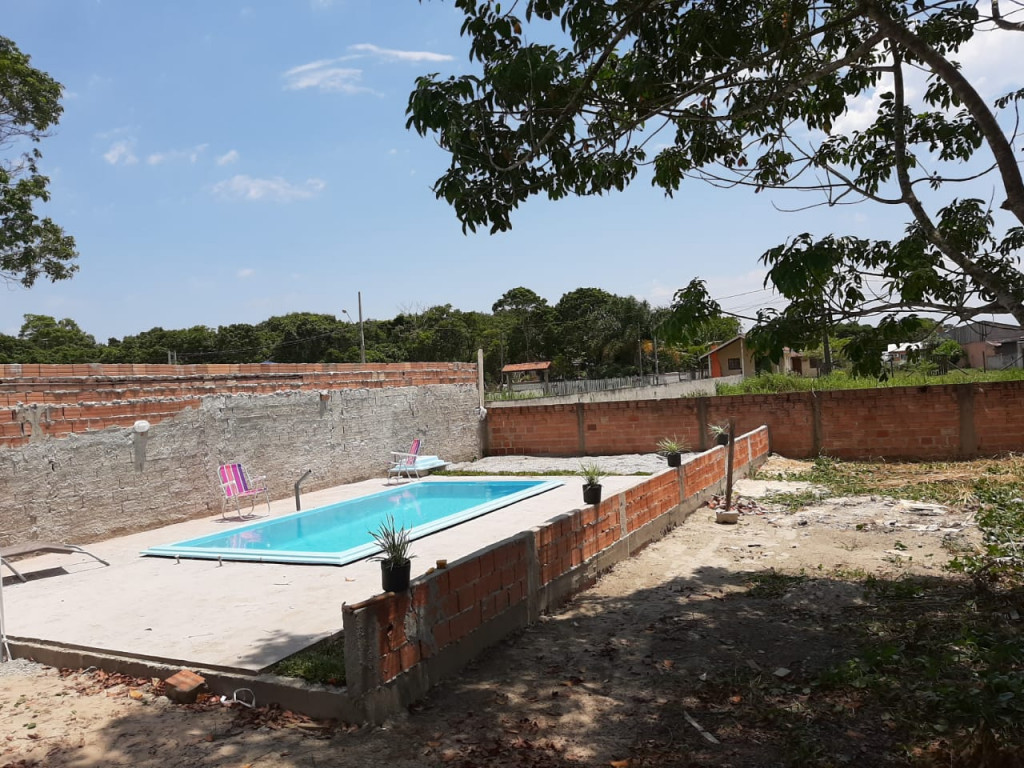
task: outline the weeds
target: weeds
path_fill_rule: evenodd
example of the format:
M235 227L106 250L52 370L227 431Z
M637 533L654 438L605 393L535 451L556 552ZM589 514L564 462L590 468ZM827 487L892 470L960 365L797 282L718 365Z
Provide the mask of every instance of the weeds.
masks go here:
M288 677L297 677L312 683L340 686L345 684L346 679L343 637L338 636L312 646L276 663L270 670L272 673Z
M950 563L950 569L970 576L978 587L988 590L1003 588L1012 590L1024 588L1024 491L1018 483L1006 484L996 484L989 478L981 478L976 482L973 493L981 505L975 518L983 537L982 548L963 551L957 554Z
M716 384L716 395L754 394L769 394L802 391L815 391L922 386L976 382L1007 381L1020 380L1024 375L1021 369L1007 369L998 371L956 371L943 375L930 375L920 372L898 372L884 382L872 377L855 377L841 371L817 378L808 378L785 374L761 374L746 379L736 384Z
M907 576L886 578L834 571L831 577L861 581L873 604L870 616L847 626L860 637L860 651L819 675L814 687L832 697L863 692L888 712L891 727L905 734L911 764L960 766L1017 765L1024 762L1024 643L1017 623L1024 610L1024 461L1017 455L998 461L888 465L880 472L878 465L840 462L827 457L819 457L808 470L787 477L813 482L838 495L879 494L951 505L972 513L982 535L982 547L973 547L960 540L950 541L957 549L948 568L971 578L970 584ZM910 563L906 544L896 539L889 561L901 567Z
M864 585L876 602L871 620L851 624L849 629L861 634L861 648L857 655L834 666L820 675L816 684L825 691L866 690L890 711L896 727L907 732L917 747L911 751L927 765L943 759L960 766L1013 765L1024 756L1024 678L1020 673L1024 659L1024 645L1016 628L1006 621L989 597L980 601L965 588L907 578L894 579L869 578ZM988 750L984 759L964 757L981 749Z
M760 598L775 599L783 597L795 585L805 582L808 578L803 574L794 575L780 573L773 569L751 574L747 581L751 586L748 592L750 596Z
M768 503L784 507L788 512L792 513L816 503L829 494L810 489L793 492L772 492L766 495L764 501Z

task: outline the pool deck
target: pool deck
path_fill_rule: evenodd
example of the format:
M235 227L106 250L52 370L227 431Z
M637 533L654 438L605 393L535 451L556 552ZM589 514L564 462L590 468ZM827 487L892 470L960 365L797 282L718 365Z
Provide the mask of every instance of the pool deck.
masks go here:
M365 560L342 566L257 563L142 557L141 550L214 533L249 523L255 519L222 521L218 515L86 545L85 549L111 563L107 567L85 555L46 555L17 562L16 566L29 580L23 584L4 568L3 593L6 633L11 641L36 641L89 651L146 659L167 664L254 673L342 629L342 605L364 601L380 592L380 564ZM491 543L497 542L581 506L581 480L576 477L537 477L541 480L563 480L565 485L413 542L412 577L423 574L440 558L452 562ZM383 478L303 494L302 505L306 510L386 489ZM647 480L648 476L602 477L605 498ZM270 519L295 511L293 497L272 501ZM258 519L268 519L265 505L257 505ZM471 477L464 480L525 479L504 477Z

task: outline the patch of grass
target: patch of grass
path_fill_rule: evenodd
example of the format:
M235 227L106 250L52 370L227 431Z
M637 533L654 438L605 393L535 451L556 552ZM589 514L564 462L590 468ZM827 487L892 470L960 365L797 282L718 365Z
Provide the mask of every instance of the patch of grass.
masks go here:
M821 493L810 489L792 492L773 492L766 495L764 499L765 502L782 506L791 513L812 505L816 503L826 496Z
M753 597L769 599L777 599L782 597L796 585L805 582L808 578L803 574L796 575L780 573L774 569L752 574L748 577L747 582L751 585L747 594Z
M782 374L762 374L747 378L736 384L716 384L716 395L754 394L768 394L801 391L816 391L923 386L977 382L1012 381L1024 379L1024 369L1010 369L995 371L984 371L969 369L942 375L932 375L911 371L898 371L884 382L872 377L856 377L840 370L827 376L813 378Z
M545 392L538 390L529 390L520 392L503 390L501 391L493 391L485 393L485 401L489 402L498 401L511 401L537 399L545 397Z
M1019 483L997 483L990 477L982 477L975 483L974 492L979 501L976 521L983 535L982 547L977 550L968 550L957 554L950 564L950 569L970 576L978 587L988 590L998 587L1013 591L1024 591L1024 487Z
M826 456L818 456L807 471L778 473L771 475L762 472L758 474L759 479L775 479L810 482L825 488L833 495L841 496L860 495L881 495L966 508L976 507L979 503L979 490L1001 486L1013 489L1011 495L1018 496L1024 493L1024 457L1012 454L1005 457L964 462L878 463L858 462L845 462Z
M303 650L275 664L269 671L274 674L290 677L296 677L314 683L339 686L344 685L346 681L344 649L344 638L339 635Z
M926 582L922 579L906 575L896 578L882 578L871 575L864 579L864 585L867 593L878 598L888 600L904 600L917 598L923 595L927 589Z
M889 579L870 577L864 584L875 602L870 617L847 626L860 637L860 651L821 674L814 685L828 694L865 691L890 714L893 727L906 734L914 764L967 766L1016 765L1024 758L1024 646L1018 628L998 609L1006 603L978 597L968 585L909 578Z
M787 479L805 480L827 488L834 495L882 495L945 505L973 514L983 537L983 547L973 549L961 547L950 564L952 570L969 575L978 587L988 590L1024 588L1024 457L1012 454L998 459L986 459L967 462L940 462L908 464L875 464L839 461L828 457L818 457L807 471L787 474ZM901 566L910 561L909 557L890 557L890 561ZM792 498L789 503L797 504L802 499ZM893 549L901 549L898 541Z

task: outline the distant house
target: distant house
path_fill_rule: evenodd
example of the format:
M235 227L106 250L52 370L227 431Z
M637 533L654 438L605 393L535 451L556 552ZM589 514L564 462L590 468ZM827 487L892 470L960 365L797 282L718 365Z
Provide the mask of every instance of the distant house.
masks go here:
M772 372L793 374L805 377L819 377L822 360L818 357L795 351L785 346L780 362L772 364Z
M1000 369L1012 367L1024 367L1022 360L1024 356L1024 329L1018 326L990 321L977 321L946 330L942 335L958 342L964 349L969 367L983 369Z
M883 356L883 362L895 365L901 365L906 363L914 354L922 349L923 345L919 342L908 342L897 344L889 344Z
M702 377L714 378L736 375L748 376L755 375L758 371L753 351L745 343L745 334L741 334L721 344L714 345L711 350L700 357ZM820 375L821 362L820 358L792 350L786 347L780 360L771 364L770 369L772 373L784 373L809 377L816 377Z
M699 358L703 376L714 378L737 375L748 376L755 374L755 363L752 351L746 346L744 334L740 334L724 343L713 345L711 350Z

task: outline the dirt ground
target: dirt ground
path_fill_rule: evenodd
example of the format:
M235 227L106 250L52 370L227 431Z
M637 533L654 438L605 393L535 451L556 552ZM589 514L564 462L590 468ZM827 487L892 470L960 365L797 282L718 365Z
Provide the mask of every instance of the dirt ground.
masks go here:
M744 481L738 488L742 513L738 525L716 525L712 508L701 509L672 533L614 569L561 610L495 648L413 708L382 727L330 726L278 711L209 703L187 706L171 703L152 682L87 671L61 671L17 661L0 668L0 767L219 766L478 766L696 766L745 768L800 764L800 752L826 740L837 764L884 764L878 757L896 750L885 713L836 706L832 718L810 720L801 707L819 694L808 681L849 653L853 640L845 622L871 607L871 597L848 577L909 573L945 578L943 540L974 535L966 516L937 506L873 497L825 500L795 512L760 497L766 490L809 492L801 485ZM787 706L771 724L748 715L782 695ZM793 468L776 459L765 470ZM782 580L777 574L808 577Z

